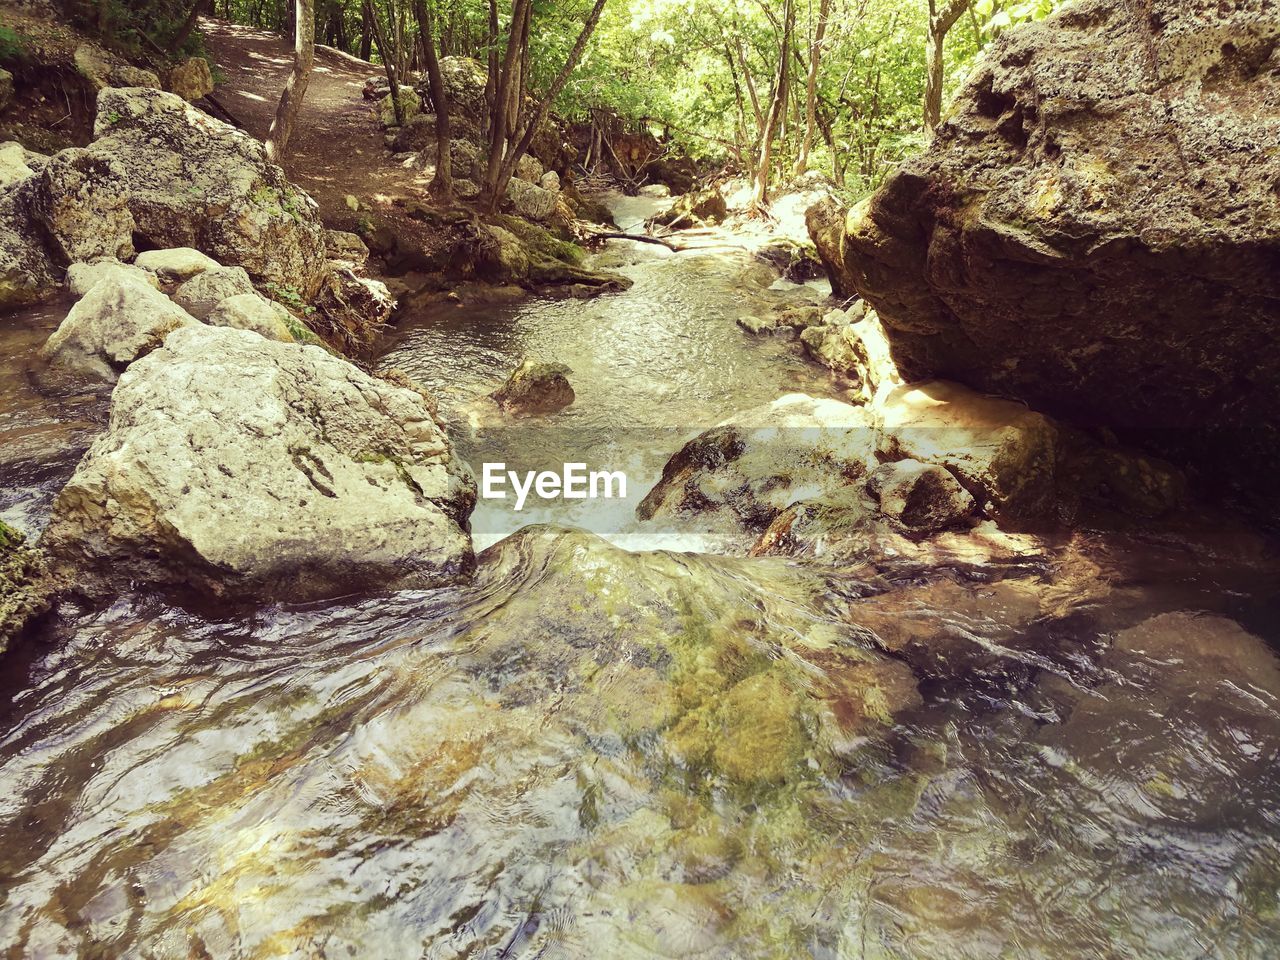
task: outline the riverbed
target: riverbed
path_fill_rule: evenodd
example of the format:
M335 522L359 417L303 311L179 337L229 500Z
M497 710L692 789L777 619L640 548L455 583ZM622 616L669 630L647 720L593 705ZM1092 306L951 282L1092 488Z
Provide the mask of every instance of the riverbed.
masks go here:
M586 459L636 477L630 503L547 503L517 515L507 503L482 503L473 524L484 554L469 586L240 613L185 610L143 591L95 612L66 611L6 664L0 757L0 952L12 957L573 957L661 958L1266 957L1280 952L1280 668L1274 549L1248 530L1195 518L1175 528L1072 532L1067 551L1029 572L980 567L900 580L780 558L735 559L680 531L645 532L630 511L683 437L792 390L840 398L843 388L782 338L749 338L734 322L743 312L821 299L823 290L785 285L732 245L680 254L616 240L598 258L635 281L630 290L589 301L539 299L501 306L440 306L408 318L382 343L377 363L406 370L436 392L465 458L524 467ZM101 400L48 407L24 373L52 313L5 333L3 517L34 531L102 414ZM525 355L567 364L578 400L553 418L510 425L485 398ZM871 623L945 635L982 656L978 670L916 680L865 637Z

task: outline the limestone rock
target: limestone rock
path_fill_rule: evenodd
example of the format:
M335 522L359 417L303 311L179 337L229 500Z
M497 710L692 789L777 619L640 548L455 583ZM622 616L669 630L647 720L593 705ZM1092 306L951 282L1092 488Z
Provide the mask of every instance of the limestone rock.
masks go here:
M847 485L865 476L874 460L875 441L870 418L863 409L834 400L791 394L730 419L690 440L665 466L662 477L636 510L640 520L673 519L700 524L715 533L760 533L788 505Z
M244 293L231 296L221 301L204 319L211 326L226 327L252 331L268 339L283 342L294 342L289 325L290 315L287 309L255 293Z
M370 252L366 244L356 233L330 229L325 232L326 253L330 260L342 261L349 264L354 268L363 268L367 262Z
M471 569L472 553L466 525L475 497L474 481L453 456L450 442L418 393L369 376L319 348L270 342L246 331L196 325L173 334L164 347L132 366L114 390L108 431L95 441L56 502L44 543L61 575L92 596L133 584L173 585L209 596L251 599L304 600L370 590L428 586L453 581Z
M159 76L153 71L127 64L120 64L112 68L109 78L111 86L120 87L137 87L160 88L161 84Z
M557 195L523 179L512 177L508 182L506 194L516 215L532 221L545 221L555 212Z
M35 172L29 164L26 150L17 142L10 141L0 144L0 189L31 176Z
M45 233L33 211L37 182L36 178L29 177L6 187L0 187L0 309L11 309L38 301L53 295L58 288L60 272Z
M517 162L514 176L533 184L538 185L544 173L544 169L541 163L533 156L529 154L523 154Z
M1124 439L1198 469L1204 477L1250 493L1270 517L1280 515L1274 480L1280 464L1280 292L1280 192L1275 189L1274 163L1258 160L1280 140L1280 72L1275 68L1280 21L1264 2L1157 0L1144 4L1082 0L1041 22L1005 32L977 65L927 152L901 167L867 203L851 213L842 242L843 270L882 316L902 373L910 379L945 376L1090 426L1111 426Z
M960 385L939 380L894 388L875 409L880 454L888 460L910 459L945 466L975 498L1002 521L1033 521L1047 518L1055 507L1056 427L1049 419L1017 403L979 395Z
M575 393L568 379L569 368L560 364L540 362L525 357L498 391L491 395L504 412L516 416L522 416L553 413L572 404L575 399Z
M728 215L727 203L722 193L716 187L712 186L695 192L682 195L674 203L670 209L651 218L649 222L655 225L681 229L719 223Z
M83 297L98 283L106 280L117 283L129 281L140 282L153 287L157 286L155 276L133 265L113 260L102 260L90 263L76 263L68 267L65 280L68 289L75 298Z
M397 153L419 151L434 145L436 136L436 118L434 114L419 114L405 120L404 124L397 129L390 148Z
M170 68L168 75L167 89L188 101L197 100L213 92L215 86L208 60L202 57L194 56L182 61Z
M72 308L42 349L41 356L55 371L108 383L115 382L121 372L133 362L159 347L168 335L178 328L196 324L196 320L149 284L121 270L102 278Z
M41 176L41 191L35 196L35 213L63 259L70 262L89 261L100 258L132 259L135 222L129 207L129 196L125 185L126 167L119 159L84 149L72 148L60 152L53 157Z
M29 546L20 532L0 521L0 654L4 653L10 643L30 621L47 610L50 604L50 585L46 578L46 565L41 552Z
M553 170L549 170L542 175L537 182L542 189L552 193L558 193L561 188L561 183L559 175Z
M109 89L99 92L95 132L98 139L86 149L93 157L118 164L122 176L110 186L125 193L137 234L148 248L191 247L227 266L243 266L256 283L292 289L305 300L317 291L325 269L324 230L312 199L288 181L280 168L266 159L262 145L250 136L204 114L174 94L149 89Z
M0 110L4 110L11 103L14 93L14 87L13 76L10 71L0 68Z
M245 270L240 267L218 267L202 271L183 283L174 291L173 299L176 304L198 319L203 320L222 302L231 297L255 293L253 284Z
M189 280L201 273L220 268L220 263L193 248L171 248L167 249L145 251L135 258L135 265L156 275L163 283L179 283Z
M852 381L854 390L864 402L870 402L882 393L902 382L891 356L888 341L876 312L867 309L865 302L859 301L846 311L834 311L826 317L821 325L810 326L800 332L801 342L811 357Z
M847 210L835 198L828 194L812 205L805 211L805 220L808 233L814 244L818 258L824 268L831 283L833 296L842 299L847 299L857 294L856 286L851 277L846 273L843 250L843 242Z
M868 490L878 496L881 512L914 534L929 535L965 520L974 513L975 505L972 497L944 467L912 460L904 460L884 465L874 472L868 482Z
M402 112L402 120L406 123L421 113L421 100L412 87L402 85L400 89L399 100ZM393 128L397 126L395 114L390 92L388 92L378 104L380 124L385 128Z

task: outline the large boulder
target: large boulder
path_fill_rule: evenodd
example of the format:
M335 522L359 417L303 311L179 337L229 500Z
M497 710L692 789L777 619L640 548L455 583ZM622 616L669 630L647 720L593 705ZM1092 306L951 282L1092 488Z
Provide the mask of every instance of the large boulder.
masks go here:
M246 271L239 267L217 267L199 273L182 283L174 292L173 301L197 319L203 320L226 299L237 296L254 294L254 287Z
M154 275L134 265L108 259L85 263L74 263L66 270L65 281L68 290L73 297L79 298L84 296L100 282L107 279L139 281L147 285L158 289L158 282Z
M209 325L254 331L267 339L283 342L293 342L294 338L290 331L290 315L286 308L267 299L256 293L244 293L223 299L204 319Z
M213 259L192 248L173 248L146 251L138 255L134 262L136 266L152 273L161 281L167 283L182 283L205 271L217 269L220 265Z
M93 596L134 584L181 586L207 596L301 600L382 588L417 587L452 581L471 569L472 553L467 523L476 491L469 472L457 460L423 393L375 378L316 347L269 342L247 331L197 325L172 335L165 346L132 366L114 389L108 431L96 440L57 499L44 543L61 578Z
M41 188L35 195L34 212L63 262L88 261L99 258L131 259L134 254L133 237L135 222L129 208L125 165L115 156L72 147L53 156L42 174Z
M107 383L114 383L121 372L136 360L159 347L173 330L198 323L195 319L148 283L131 275L121 266L98 281L72 308L42 349L41 356L54 371Z
M834 400L791 394L735 417L691 439L666 465L661 478L636 510L640 520L680 521L681 525L697 526L715 533L759 535L785 507L799 500L816 497L861 479L874 463L875 440L870 418L864 409Z
M205 114L175 95L152 89L105 89L99 93L94 142L85 151L93 158L115 164L120 173L109 189L123 193L134 222L134 238L147 248L192 247L225 265L243 267L258 285L272 284L308 300L318 290L325 270L324 230L313 199L287 180L281 168L267 160L261 142Z
M1120 433L1254 495L1273 516L1280 512L1274 481L1280 453L1280 211L1274 163L1262 160L1280 139L1280 19L1259 0L1227 4L1212 0L1082 0L1043 22L1004 33L976 68L927 152L899 169L867 203L851 213L840 245L840 270L881 313L900 369L909 379L938 376L1023 399L1048 412L1118 429Z

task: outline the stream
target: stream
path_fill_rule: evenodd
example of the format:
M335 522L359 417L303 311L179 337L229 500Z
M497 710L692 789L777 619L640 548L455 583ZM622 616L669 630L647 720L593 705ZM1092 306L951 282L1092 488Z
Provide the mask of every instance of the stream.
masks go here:
M1227 525L1074 536L1078 561L1015 576L981 566L947 578L886 578L778 558L732 559L692 536L638 529L630 512L682 440L736 412L793 391L840 397L839 385L781 338L751 339L734 325L737 315L778 303L820 302L823 289L778 283L743 251L717 246L685 254L614 240L596 259L635 280L630 290L589 301L535 299L512 305L439 305L403 321L382 344L378 364L407 371L437 393L464 457L523 469L575 460L628 471L628 500L512 507L482 500L473 522L481 563L470 585L236 614L188 610L140 592L97 612L57 618L5 662L0 698L0 957L724 958L1267 957L1280 953L1280 626L1273 551ZM102 414L101 400L49 405L31 387L24 368L60 314L53 309L6 323L0 386L0 517L34 532ZM902 662L874 649L857 623L888 620L959 638L990 659L979 680L914 682ZM578 400L559 415L509 424L485 398L524 355L566 363Z

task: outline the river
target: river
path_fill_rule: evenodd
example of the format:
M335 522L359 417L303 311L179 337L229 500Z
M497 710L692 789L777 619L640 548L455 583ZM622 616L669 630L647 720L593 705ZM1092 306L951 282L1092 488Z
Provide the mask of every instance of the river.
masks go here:
M1280 681L1274 553L1232 527L1075 534L1080 562L1017 576L981 568L892 582L815 564L687 551L697 538L645 540L629 511L683 436L791 390L839 396L840 386L779 339L750 339L733 322L739 313L818 297L822 291L777 284L742 251L719 247L679 255L619 240L599 257L636 281L629 290L587 302L537 299L506 306L438 306L404 321L381 345L379 364L403 368L436 391L465 457L522 466L595 458L636 478L630 504L481 505L474 523L483 554L475 581L464 587L234 614L183 609L142 591L99 611L63 614L8 660L0 711L0 954L11 957L849 958L1080 957L1268 957L1280 952ZM101 400L51 406L32 389L24 368L58 313L44 310L8 326L0 391L0 516L35 531L102 412ZM507 425L484 399L523 355L567 363L578 401L552 419ZM975 674L915 680L855 625L887 621L958 638L987 659ZM530 521L582 526L602 536L541 526L510 534Z

